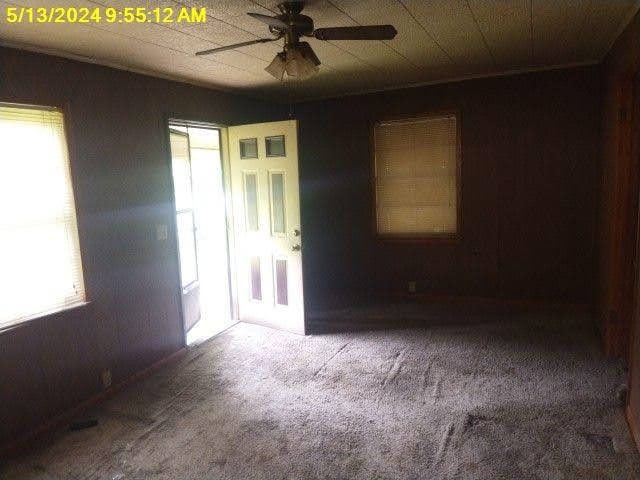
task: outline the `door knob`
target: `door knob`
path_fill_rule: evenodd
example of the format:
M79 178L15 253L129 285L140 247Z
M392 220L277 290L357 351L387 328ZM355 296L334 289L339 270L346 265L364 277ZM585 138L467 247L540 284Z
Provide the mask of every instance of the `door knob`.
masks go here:
M292 246L292 251L301 251L301 245L299 244L297 244Z
M293 233L295 237L299 237L301 235L301 231L298 229L294 229L294 232Z

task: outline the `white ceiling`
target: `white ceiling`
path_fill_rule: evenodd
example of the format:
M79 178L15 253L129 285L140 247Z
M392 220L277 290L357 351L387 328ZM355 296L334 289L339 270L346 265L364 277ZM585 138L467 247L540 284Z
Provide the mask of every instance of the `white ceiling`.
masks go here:
M321 72L310 80L282 85L263 70L281 48L280 42L256 45L205 57L195 57L195 51L269 36L266 26L245 14L251 12L276 14L278 0L0 0L0 43L84 60L216 88L282 100L320 98L470 77L600 62L618 35L640 7L639 0L309 0L303 13L313 17L316 27L391 23L398 29L398 36L392 41L329 41L308 40L322 62ZM11 6L50 6L96 7L167 6L203 6L207 8L207 23L187 25L133 24L6 24L5 8Z

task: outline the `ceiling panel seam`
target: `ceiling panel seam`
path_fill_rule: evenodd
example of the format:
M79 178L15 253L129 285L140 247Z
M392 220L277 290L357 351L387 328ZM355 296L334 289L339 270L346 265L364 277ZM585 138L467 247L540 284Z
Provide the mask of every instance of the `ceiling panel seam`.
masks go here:
M465 0L465 3L479 32L485 46L487 50L491 57L494 66L497 66L497 62L494 53L491 48L482 29L479 24L471 6L468 0Z
M193 37L199 39L207 41L215 45L224 46L217 42L211 40L205 37L202 37L198 35L194 35L189 32L184 31L171 28L167 24L167 28ZM241 53L246 56L258 59L266 62L267 60L256 55L249 53L237 50L237 52ZM173 0L174 3L178 5L184 5L177 1L178 0ZM221 21L212 17L217 21Z
M201 36L191 34L191 33L176 29L171 27L167 24L162 23L152 22L155 25L159 26L188 37L194 38L205 41L215 46L221 46L221 44L204 37L199 37ZM260 60L266 63L266 60L254 55L248 53L242 52L238 52L243 55ZM108 7L109 6L96 0L87 0L90 2L104 7ZM222 65L231 66L223 62L216 61L216 63L220 63ZM174 3L180 5L180 3L174 0ZM182 52L189 54L192 52ZM110 32L108 29L104 31ZM131 37L136 39L139 37ZM244 71L244 69L240 69Z
M570 18L575 18L568 15L564 15L562 25L558 32L557 36L552 40L558 42L562 41L562 39L566 39L567 33L569 29L571 24L570 22ZM532 10L532 31L534 35L533 38L533 48L535 53L535 41L536 21L535 23L536 17L533 13L533 7ZM539 0L531 0L534 1L541 1ZM578 22L574 22L574 24ZM541 30L544 31L544 29Z
M453 62L453 58L449 53L440 43L436 38L435 35L428 31L428 29L418 20L414 14L405 4L402 0L396 0L404 9L421 29L425 32L450 61Z
M579 28L577 38L581 38L584 30L589 18L589 14L592 13L593 0L591 0L588 5L585 9L586 14L582 17L582 21ZM572 57L576 57L579 53L579 46L577 43L573 48L572 53Z
M420 67L413 62L407 57L398 51L386 41L379 41L415 68L419 68ZM336 5L330 0L327 0L327 2L344 15L358 25L362 24L359 22L345 11Z
M257 38L261 38L254 33L250 31L221 19L209 14L209 10L207 10L206 16L224 24L239 30L245 33L247 33ZM190 6L181 1L177 0L171 0L175 3L183 7L190 8Z
M611 38L604 47L603 51L599 57L602 61L611 49L618 38L626 29L627 27L638 13L640 10L640 0L636 0L635 4L631 5L627 13L621 20Z
M220 18L214 16L210 14L208 10L207 11L206 16L216 21L248 34L256 38L263 38L253 32L228 22ZM189 6L183 2L178 0L172 0L174 3L183 7L189 8ZM259 57L242 52L239 50L232 50L235 52L239 52L259 59L265 62L265 60ZM271 10L263 6L256 3L257 2L251 2L267 10L271 11ZM207 40L216 45L222 45L214 42ZM332 68L328 65L327 65L330 69Z
M152 42L129 35L99 27L93 23L85 25L88 27L107 33L107 34L135 40L142 43L155 46L162 49L185 55L189 54L191 52L186 52ZM222 62L209 59L204 59L204 60L221 65L225 67L232 68L248 74L257 78L261 78L253 72L239 67ZM14 5L8 2L6 4Z

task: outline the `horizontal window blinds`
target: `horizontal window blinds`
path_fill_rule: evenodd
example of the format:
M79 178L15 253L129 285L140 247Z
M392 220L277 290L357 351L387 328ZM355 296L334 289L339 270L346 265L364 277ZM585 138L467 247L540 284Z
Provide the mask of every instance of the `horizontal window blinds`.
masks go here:
M53 109L24 107L0 104L0 329L33 317L85 302L85 293L67 146L62 113Z
M415 236L426 235L451 235L457 232L457 122L455 114L376 123L374 132L375 152L375 183L377 228L378 234Z

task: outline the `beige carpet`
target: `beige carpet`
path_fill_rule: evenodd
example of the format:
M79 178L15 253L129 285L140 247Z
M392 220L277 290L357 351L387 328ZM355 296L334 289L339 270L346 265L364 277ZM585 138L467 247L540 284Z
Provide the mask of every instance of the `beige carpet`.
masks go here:
M640 479L640 457L633 447L616 393L625 376L619 364L603 358L592 324L578 314L526 314L477 318L472 323L440 313L438 318L424 327L302 337L252 325L238 325L189 352L185 358L109 401L93 413L100 425L83 431L61 432L51 444L0 469L1 479L271 479L595 479Z

